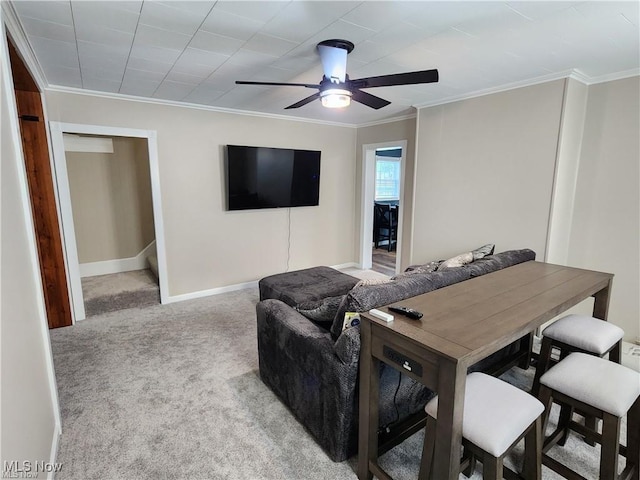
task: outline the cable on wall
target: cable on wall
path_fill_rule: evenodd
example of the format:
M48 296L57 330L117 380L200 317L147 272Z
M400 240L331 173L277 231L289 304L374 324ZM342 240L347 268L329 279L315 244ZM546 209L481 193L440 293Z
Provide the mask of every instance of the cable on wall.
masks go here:
M288 210L288 233L287 254L287 261L285 273L289 271L290 256L291 238L291 207L289 207Z

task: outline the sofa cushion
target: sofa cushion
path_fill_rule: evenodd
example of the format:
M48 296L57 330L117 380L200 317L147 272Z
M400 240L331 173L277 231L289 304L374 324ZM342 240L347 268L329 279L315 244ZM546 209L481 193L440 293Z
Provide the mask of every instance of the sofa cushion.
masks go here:
M477 277L489 273L514 265L528 261L535 260L536 253L529 249L522 249L520 250L511 250L488 256L475 261L463 267L465 270L469 271L471 277Z
M325 266L320 266L301 270L283 273L265 277L259 281L260 300L271 299L278 299L293 307L308 302L321 300L327 297L343 295L349 291L359 280L359 279Z
M336 316L331 327L331 333L336 340L341 333L343 321L345 312L363 312L396 302L471 278L469 274L465 269L452 269L447 271L408 275L386 283L354 287L345 297L337 311Z
M338 338L342 331L344 313L349 311L358 312L363 312L396 302L462 281L531 260L535 260L535 252L529 249L522 249L503 252L493 255L486 256L459 268L453 268L427 273L411 273L400 275L388 283L354 287L344 298L337 312L331 327L331 333L334 339Z
M340 295L338 296L326 297L325 299L304 302L294 307L296 310L307 318L313 321L322 324L330 324L328 325L324 325L327 329L332 322L345 295Z

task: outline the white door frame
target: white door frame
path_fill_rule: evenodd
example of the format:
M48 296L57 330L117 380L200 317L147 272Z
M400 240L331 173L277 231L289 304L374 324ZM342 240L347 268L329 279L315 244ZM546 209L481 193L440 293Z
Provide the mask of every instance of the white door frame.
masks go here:
M402 235L404 211L404 191L406 164L407 140L398 140L384 143L366 144L362 145L362 165L361 226L360 239L361 239L359 268L370 269L372 265L373 221L373 208L375 193L375 153L377 149L396 147L401 148L402 152L400 160L401 164L400 195L400 212L398 222L398 235L396 247L396 272L398 272L401 264L401 255Z
M79 264L68 177L64 144L63 133L100 135L111 136L143 138L147 138L154 223L158 264L158 271L161 303L167 303L168 283L166 265L166 256L162 210L157 142L157 131L147 130L54 122L49 122L54 161L55 181L59 199L64 248L70 287L70 296L73 322L86 319L82 290Z

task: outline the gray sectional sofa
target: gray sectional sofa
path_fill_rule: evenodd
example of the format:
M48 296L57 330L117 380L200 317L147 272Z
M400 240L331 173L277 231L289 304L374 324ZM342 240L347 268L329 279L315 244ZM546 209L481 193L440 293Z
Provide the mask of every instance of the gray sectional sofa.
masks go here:
M328 267L318 267L266 277L259 282L260 300L256 307L260 377L288 407L334 461L343 461L357 452L358 384L360 337L359 326L343 329L344 312L363 312L536 258L533 251L525 249L504 252L479 258L463 266L438 270L439 262L414 267L384 283L362 281ZM382 364L380 374L380 446L383 451L393 446L393 438L401 439L416 431L424 417L423 407L435 393L392 368ZM530 350L530 338L526 337L472 367L473 371L479 370L496 374L515 364L514 358L522 358L521 352Z

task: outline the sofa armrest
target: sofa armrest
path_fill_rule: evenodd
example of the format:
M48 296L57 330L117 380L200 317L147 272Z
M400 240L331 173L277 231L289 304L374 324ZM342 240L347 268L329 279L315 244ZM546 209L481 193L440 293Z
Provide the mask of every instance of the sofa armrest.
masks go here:
M328 355L333 353L333 343L329 332L307 318L280 300L269 299L259 302L256 306L258 329L258 341L270 339L292 360L303 361L311 357Z
M360 327L354 327L344 330L335 342L334 349L335 353L342 363L346 365L350 365L358 366L361 342L360 331Z
M260 377L313 435L334 461L341 461L347 458L347 451L353 426L358 364L356 355L355 362L344 363L343 359L353 358L352 341L341 350L344 355L339 356L330 333L307 319L292 308L279 300L270 299L259 302L256 307Z

